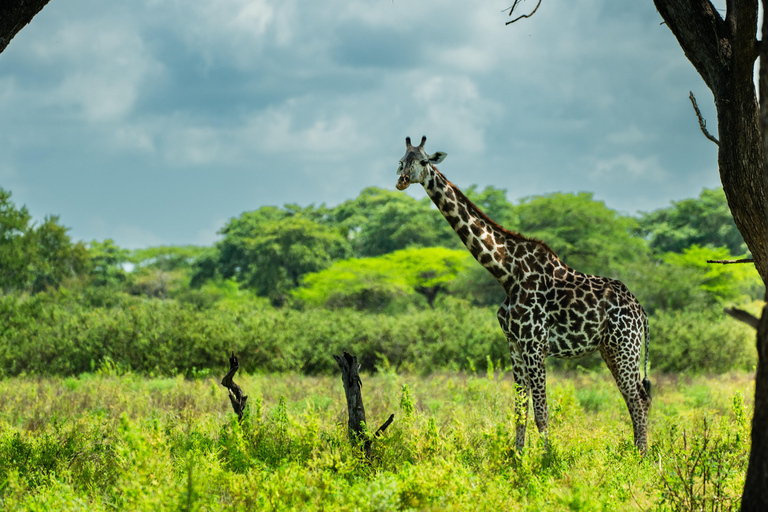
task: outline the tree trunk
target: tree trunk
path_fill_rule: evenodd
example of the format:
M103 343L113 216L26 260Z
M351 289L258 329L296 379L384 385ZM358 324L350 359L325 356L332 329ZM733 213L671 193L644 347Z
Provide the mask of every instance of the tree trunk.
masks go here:
M768 306L764 306L757 328L757 347L758 361L755 379L755 392L750 455L744 490L742 497L742 511L768 511L768 438ZM760 125L762 129L762 146L764 156L768 158L768 45L761 43L760 48L759 88L760 94ZM768 5L768 0L763 0L763 31L762 38L764 42L768 33L768 13L765 9ZM763 170L763 185L768 191L768 161ZM757 211L764 219L768 219L768 206L764 206L762 210ZM768 285L765 297L768 301ZM763 234L768 240L768 233Z
M768 368L768 306L764 306L757 333L758 363L755 380L755 389L754 410L752 423L751 446L748 467L742 499L741 511L762 512L768 511Z
M29 23L32 19L50 0L6 0L0 11L0 53L5 50L13 37L25 26Z

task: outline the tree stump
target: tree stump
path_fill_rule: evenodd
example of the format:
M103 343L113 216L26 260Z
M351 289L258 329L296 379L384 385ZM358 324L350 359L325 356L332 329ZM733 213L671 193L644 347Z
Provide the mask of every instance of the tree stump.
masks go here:
M364 450L367 458L371 459L372 438L366 438L364 431L366 423L365 414L361 390L362 384L359 374L360 365L356 357L344 352L342 356L333 356L342 371L342 380L346 397L348 412L348 433L353 444L364 438ZM391 414L389 418L377 429L373 437L380 436L392 422L395 414Z
M238 422L242 422L244 411L248 396L243 394L242 390L233 380L234 375L239 368L239 362L237 357L233 351L229 359L230 364L230 368L228 372L221 381L221 384L228 389L229 397L234 411L238 416Z

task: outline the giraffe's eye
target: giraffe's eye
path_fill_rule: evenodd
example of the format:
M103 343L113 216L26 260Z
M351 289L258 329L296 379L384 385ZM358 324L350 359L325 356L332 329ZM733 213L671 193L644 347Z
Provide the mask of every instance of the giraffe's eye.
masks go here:
M420 161L420 164L425 167L427 166L428 162L428 160L424 159Z

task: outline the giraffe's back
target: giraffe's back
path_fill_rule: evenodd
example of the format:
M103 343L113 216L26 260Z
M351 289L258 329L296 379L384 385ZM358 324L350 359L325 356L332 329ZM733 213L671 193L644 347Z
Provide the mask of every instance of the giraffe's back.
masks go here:
M622 282L613 279L585 274L566 267L554 270L552 277L552 299L547 304L549 356L561 358L574 358L586 356L598 350L602 343L640 343L641 338L634 339L636 334L641 337L643 331L644 313L639 303Z

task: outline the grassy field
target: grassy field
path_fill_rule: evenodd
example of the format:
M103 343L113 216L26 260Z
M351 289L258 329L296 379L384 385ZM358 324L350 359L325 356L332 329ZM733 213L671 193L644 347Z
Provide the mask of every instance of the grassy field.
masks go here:
M550 410L550 449L546 453L531 420L524 455L514 453L512 382L510 374L475 375L443 374L421 377L383 372L362 378L368 420L377 427L392 412L396 420L374 444L373 460L369 462L347 441L346 407L340 378L288 375L238 375L235 379L250 397L245 424L238 425L218 376L199 375L199 379L149 379L129 374L118 375L107 367L98 373L63 379L11 378L0 381L0 510L338 510L361 511L414 510L737 510L748 456L753 374L735 373L712 377L654 376L648 455L641 459L632 446L629 415L609 374L597 372L550 376L548 391Z

